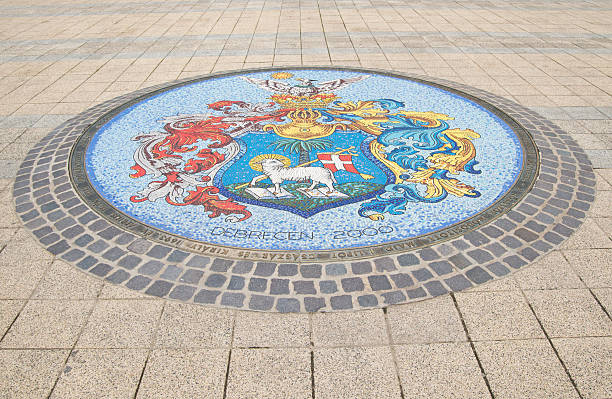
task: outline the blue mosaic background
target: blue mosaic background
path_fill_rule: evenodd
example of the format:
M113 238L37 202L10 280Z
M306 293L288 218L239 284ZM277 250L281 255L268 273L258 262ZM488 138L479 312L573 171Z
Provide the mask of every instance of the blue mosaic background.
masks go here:
M510 188L519 174L522 161L522 152L516 136L504 122L478 104L443 90L412 81L369 73L370 77L337 92L343 101L388 98L404 102L406 111L427 111L446 114L456 119L448 121L450 128L471 129L480 134L481 138L473 140L477 153L478 169L483 172L477 175L461 173L461 181L476 188L482 195L477 198L461 198L450 195L442 203L413 203L404 215L385 215L385 220L376 222L357 216L358 203L324 211L306 219L288 212L248 204L252 217L240 223L227 223L223 217L210 219L201 207L194 206L178 207L169 205L164 201L133 203L128 199L155 178L147 176L137 179L130 178L133 155L140 144L130 139L138 134L164 130L161 118L181 114L207 114L209 103L224 100L238 100L250 102L268 102L269 93L235 76L209 80L174 89L149 98L120 113L96 133L86 153L86 166L89 178L100 195L122 212L156 228L189 238L217 244L247 248L299 250L304 249L335 249L365 246L410 238L444 228L473 216L488 207ZM251 231L284 232L297 232L297 240L251 239L228 237L236 229ZM308 70L291 71L297 76L322 81L364 74L359 72ZM270 71L246 75L261 78L269 78ZM252 177L257 173L249 170L248 175ZM343 235L336 232L350 232Z

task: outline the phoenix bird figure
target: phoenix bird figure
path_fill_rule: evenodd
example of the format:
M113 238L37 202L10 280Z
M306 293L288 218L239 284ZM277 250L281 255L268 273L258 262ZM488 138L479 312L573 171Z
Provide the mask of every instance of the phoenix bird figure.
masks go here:
M241 77L250 83L254 84L265 90L278 94L282 94L294 96L311 96L324 93L329 93L333 91L341 89L351 84L365 79L369 77L368 75L362 75L350 78L333 80L315 84L316 80L298 78L294 79L302 83L301 84L293 85L273 80L260 79L247 77Z

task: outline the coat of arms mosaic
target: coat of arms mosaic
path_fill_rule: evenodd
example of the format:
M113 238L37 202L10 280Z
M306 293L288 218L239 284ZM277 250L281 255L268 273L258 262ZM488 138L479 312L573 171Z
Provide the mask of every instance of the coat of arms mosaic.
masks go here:
M290 250L320 250L360 247L412 238L451 227L488 209L516 186L525 164L525 146L529 140L491 110L464 96L415 80L362 71L309 69L288 69L234 74L181 85L133 103L89 131L87 151L83 163L89 180L99 195L117 210L149 226L191 240L233 247Z

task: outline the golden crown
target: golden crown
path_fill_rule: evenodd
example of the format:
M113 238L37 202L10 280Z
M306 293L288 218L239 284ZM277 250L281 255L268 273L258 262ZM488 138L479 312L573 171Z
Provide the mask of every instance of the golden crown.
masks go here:
M318 94L307 96L278 95L278 94L273 95L269 98L285 108L297 109L300 108L320 108L327 107L327 105L338 98L335 94L328 93L326 94Z

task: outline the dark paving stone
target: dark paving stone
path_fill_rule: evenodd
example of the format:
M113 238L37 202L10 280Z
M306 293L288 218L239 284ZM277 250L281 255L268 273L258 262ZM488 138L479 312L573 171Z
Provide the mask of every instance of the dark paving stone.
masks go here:
M438 296L446 294L448 291L440 282L436 281L431 281L424 284L425 287L431 296Z
M87 245L91 242L92 242L94 238L88 234L84 234L78 238L73 242L80 247L83 247Z
M87 257L83 259L77 263L77 267L82 268L80 269L86 270L88 269L97 263L97 261L94 257L90 256L87 256Z
M397 268L392 258L386 257L382 258L374 259L374 263L377 271L380 272L393 271L397 270Z
M563 238L557 234L552 232L549 232L544 234L544 239L549 242L553 244L560 244L562 241L563 243Z
M418 265L420 262L419 258L416 255L412 254L405 254L397 257L397 258L399 265L404 267Z
M514 249L518 248L523 245L518 239L513 236L506 236L501 239L502 243L508 247L509 248Z
M569 237L573 232L575 230L568 228L568 227L561 224L558 224L553 227L553 231L565 237Z
M98 233L99 236L107 240L110 240L117 236L121 234L122 232L121 230L114 226L109 226L109 227L102 231Z
M113 247L108 250L102 254L102 257L107 260L111 261L115 261L122 257L127 252L117 247Z
M575 200L577 201L572 202L572 208L574 208L583 211L588 211L590 208L590 203L583 201Z
M495 225L503 230L507 232L511 231L515 229L517 225L508 219L502 218L494 222Z
M297 299L291 298L278 298L276 306L276 310L282 313L295 312L299 312L300 310L300 303Z
M85 231L83 227L79 225L75 225L67 229L62 232L62 236L66 238L71 239L81 234Z
M449 256L449 261L456 267L460 269L463 269L472 264L472 262L465 257L465 256L461 254L457 254L450 257Z
M359 305L363 307L373 307L378 305L378 300L376 296L374 295L362 295L357 298Z
M184 285L176 285L169 295L169 298L183 301L187 301L191 299L196 291L195 287Z
M59 206L57 203L53 202L42 205L40 208L41 211L45 213L49 212L58 208ZM17 212L25 211L31 208L32 206L33 205L29 205L29 208L22 207L19 209L17 209Z
M278 275L279 277L283 277L296 276L298 273L298 265L296 264L279 264L278 267Z
M435 260L440 258L439 254L437 252L430 248L425 248L419 251L418 251L420 258L424 261L430 261Z
M225 259L215 258L212 263L210 267L211 272L212 271L219 272L227 272L230 268L234 261Z
M437 261L435 262L430 262L429 267L438 275L444 275L452 272L453 268L450 262L446 261Z
M119 284L122 283L132 276L127 272L123 270L118 270L113 273L104 279L108 281L115 284Z
M357 277L352 277L354 278L345 278L341 280L341 284L344 291L347 292L363 291L364 289L364 284L361 278Z
M26 202L28 203L24 203L17 205L16 205L15 209L17 213L22 213L34 208L34 204L30 202ZM40 209L45 213L51 210L55 209L60 206L56 203L49 203L55 206L51 209L46 210L44 209L48 204L43 205Z
M352 309L353 306L352 301L352 297L349 295L342 295L340 296L334 296L330 298L330 303L333 310L343 310Z
M469 251L467 254L473 259L477 262L482 264L491 261L494 257L488 252L484 250L480 249L474 249L476 250Z
M204 272L200 270L193 269L189 269L183 273L179 280L181 282L191 284L198 284L202 278L204 274Z
M535 241L537 242L532 243L532 247L541 252L547 252L552 249L552 246L542 240Z
M268 280L267 279L259 278L252 277L249 281L248 288L249 291L261 292L265 292L267 288L267 284Z
M394 292L389 292L381 294L384 300L384 304L389 304L387 305L400 303L404 301L405 301L406 297L401 291L392 291Z
M100 231L109 227L109 223L101 219L100 219L95 222L90 224L88 227L91 230L95 232Z
M351 269L353 274L364 274L371 273L372 271L372 267L371 262L367 261L363 261L361 262L356 262L351 264Z
M306 295L313 295L317 293L313 281L294 281L293 284L294 288L294 292L297 294Z
M520 228L516 230L514 234L518 237L525 241L530 242L535 240L539 237L538 236L537 234L524 228Z
M195 303L212 304L216 302L217 298L221 293L220 291L215 291L213 290L201 289L195 296L193 300Z
M433 274L427 269L420 269L412 272L413 277L417 279L419 281L425 281L430 279L433 278Z
M368 276L368 279L370 287L375 291L392 289L392 287L387 276L381 275L376 275L374 276Z
M338 291L338 287L337 286L336 281L330 280L326 281L320 281L319 284L319 288L321 293L328 294L334 293Z
M237 276L233 275L230 279L227 289L230 290L241 290L244 288L245 284L245 278L241 276Z
M227 279L228 278L224 275L220 274L212 274L206 279L205 284L206 286L216 288L223 286Z
M302 265L300 268L300 272L303 278L320 278L322 273L322 265L318 264L311 264L309 265Z
M48 246L60 240L61 238L58 234L54 233L48 235L43 237L39 240L42 245Z
M70 248L69 244L64 240L61 241L56 243L47 248L47 250L51 253L55 255L57 255L66 251Z
M51 202L55 199L54 198L51 194L45 194L47 195L38 196L40 197L36 198L35 203L39 205ZM16 212L21 213L19 210ZM27 208L30 209L32 208Z
M189 255L189 253L183 251L177 250L175 250L168 256L167 261L173 263L179 263L184 261Z
M343 275L347 273L347 272L346 268L344 264L329 264L325 266L325 273L330 276L335 275ZM280 267L279 265L279 269L280 271Z
M271 279L270 284L270 294L275 295L286 295L290 294L289 284L291 280L287 279Z
M562 211L563 210L556 207L548 205L543 208L543 211L552 215L555 216L559 215Z
M254 274L260 276L268 277L275 273L276 265L277 264L273 263L258 262L255 269Z
M463 238L469 242L474 246L479 246L484 245L490 242L490 239L485 236L484 234L474 231L465 234Z
M531 248L525 248L520 251L521 256L530 261L532 261L536 259L539 255L539 253L533 249Z
M115 239L115 243L119 244L120 245L126 245L134 241L137 238L133 235L128 233L124 233Z
M503 235L503 231L500 229L494 226L490 225L483 228L482 227L482 232L488 236L489 237L493 238L497 238Z
M170 291L174 285L175 284L173 284L169 282L158 280L153 283L145 292L147 294L159 297L163 297L167 295Z
M468 288L473 286L472 284L465 276L461 275L456 275L454 276L444 280L446 284L453 291L460 291Z
M110 265L102 263L98 263L94 268L90 269L90 272L95 275L99 277L103 277L107 275L112 269Z
M456 240L452 242L452 245L458 250L462 251L467 249L470 248L470 244L463 240Z
M187 263L186 265L190 267L201 268L205 268L209 263L210 262L210 258L202 256L196 255L194 255Z
M465 274L469 279L475 283L479 284L483 283L492 279L491 275L485 271L485 270L478 266L466 271Z
M109 244L101 240L98 240L93 243L87 247L88 250L95 253L99 253L105 250L109 247Z
M547 227L548 226L543 225L532 220L532 221L527 222L525 225L525 227L537 233L540 233L544 231Z
M40 239L40 238L45 236L52 232L53 231L49 226L45 226L41 228L33 231L33 233L36 237Z
M29 229L35 229L40 227L44 225L45 223L45 221L41 218L37 218L33 220L32 220L29 222L25 223L25 227Z
M427 291L426 293L422 286L421 287L410 290L406 290L406 295L408 295L408 298L412 299L421 298L427 296Z
M528 215L534 215L537 211L537 209L527 204L524 203L519 206L516 209L521 212Z
M163 273L161 274L160 278L173 281L177 280L179 276L183 273L183 269L178 267L174 265L167 265Z
M158 273L163 267L163 263L159 261L153 261L153 260L144 264L140 267L138 271L143 274L149 275L153 275Z
M83 251L77 249L73 249L62 255L62 259L72 262L74 262L86 255Z
M151 281L151 279L143 276L135 276L129 280L126 284L126 287L131 289L134 290L141 290L147 286Z
M238 308L242 308L244 305L245 295L241 293L237 293L225 292L222 296L221 301L221 305L225 306L229 306Z
M249 309L264 311L272 309L274 302L274 297L261 295L252 295L249 302Z
M304 298L304 305L306 312L316 312L326 306L325 300L322 298L308 297Z
M149 248L152 244L149 241L141 239L138 239L132 243L128 246L128 250L135 253L140 254L144 254Z
M454 247L449 244L442 244L437 247L437 252L443 257L447 257L454 253L455 251Z
M570 217L563 217L562 219L562 223L567 226L574 229L578 228L582 223L580 220ZM544 230L545 226L542 226L543 228L540 232ZM529 223L525 225L529 228Z
M390 275L390 276L394 283L397 288L405 288L410 286L414 284L413 280L409 274L403 273L399 273L397 274Z
M118 263L119 266L129 270L134 269L137 265L141 263L142 259L139 257L132 255L127 255L121 259Z
M514 256L510 256L503 259L503 262L515 269L517 269L527 264L527 262L523 260L523 259L516 255L512 255Z
M171 250L171 248L160 245L154 245L146 254L146 255L153 258L160 259L164 258Z
M232 272L238 274L244 274L248 273L253 269L254 263L250 261L239 261L232 267Z
M39 212L35 210L33 210L21 215L21 217L24 222L26 222L40 215L40 213Z
M507 252L505 248L500 244L496 242L486 246L485 249L493 254L494 257L497 258Z

